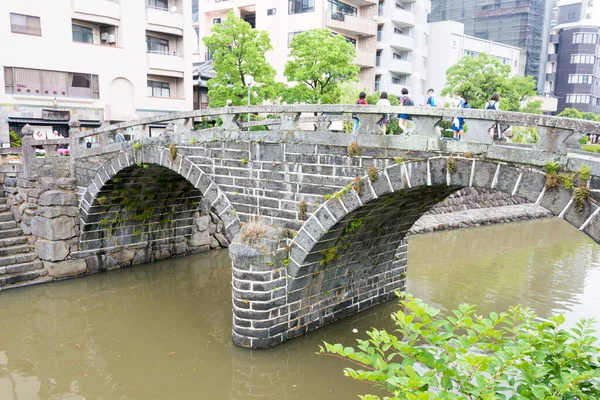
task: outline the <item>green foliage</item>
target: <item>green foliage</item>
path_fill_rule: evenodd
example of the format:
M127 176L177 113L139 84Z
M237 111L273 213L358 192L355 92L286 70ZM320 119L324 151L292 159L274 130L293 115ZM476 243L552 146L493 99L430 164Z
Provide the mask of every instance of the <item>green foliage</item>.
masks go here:
M103 205L107 204L108 200L107 196L102 196L97 199L98 204Z
M360 68L353 63L356 52L354 46L346 41L343 35L337 34L333 35L329 29L312 29L294 36L290 44L290 60L286 63L284 73L288 81L297 83L285 90L282 98L289 103L299 103L304 102L312 104L323 103L336 103L339 97L339 92L335 89L340 82L357 80Z
M403 158L399 157L395 157L394 160L397 163L395 164L400 164L404 161Z
M328 264L338 260L339 256L337 251L337 247L332 247L330 248L321 250L320 254L324 257L319 263L319 264L322 268Z
M580 143L578 144L585 145L588 143L588 137L586 136L581 137L578 141Z
M378 91L372 94L367 94L367 95L366 99L369 105L376 105L377 102L380 98L380 92ZM389 93L388 94L388 101L389 99L391 106L395 106L399 105L399 101L397 96L393 94Z
M446 71L446 79L447 85L442 91L442 95L451 95L456 91L461 92L463 98L467 100L472 108L483 108L493 93L499 93L501 97L500 106L502 110L510 111L523 111L539 113L541 102L530 102L521 110L521 102L536 95L534 77L508 77L512 68L508 65L504 65L496 58L480 52L477 58L466 56Z
M356 176L353 181L352 186L353 190L358 194L360 194L363 186L363 183L360 177L361 176Z
M248 161L247 159L243 158L240 162L242 167L245 167L247 165Z
M192 137L191 141L190 139L190 144L193 145L195 145L197 143L197 139L194 137Z
M362 91L366 93L368 89L359 90L354 82L350 81L340 81L338 83L333 91L332 96L333 103L338 104L354 104L358 99L359 93Z
M332 195L330 194L326 194L325 196L324 194L324 198L326 201L331 199L332 197Z
M591 176L591 168L588 166L584 164L582 164L579 169L578 171L580 179L587 181Z
M10 147L21 147L22 145L22 143L20 135L13 131L9 131L10 141Z
M349 224L345 229L344 232L347 233L352 233L359 229L362 225L362 220L361 218L357 218L357 219L352 220Z
M140 237L142 235L142 231L140 230L135 230L133 235L136 237Z
M282 261L283 263L283 265L286 269L289 265L289 263L290 259L288 258L287 258Z
M540 137L537 129L533 127L512 126L512 141L515 143L519 143L528 144L537 143Z
M542 100L533 100L527 102L523 108L522 106L519 111L532 114L543 114L542 108L542 104L543 104Z
M451 157L447 159L447 168L450 174L453 174L457 172L457 166L455 158Z
M173 144L172 143L169 147L169 153L170 159L172 162L175 161L175 160L177 156L177 147Z
M353 141L348 147L348 155L352 157L355 156L361 156L360 147L356 141Z
M210 106L225 106L228 99L232 100L233 105L247 105L248 76L253 76L255 83L252 87L251 104L261 104L266 99L275 99L283 84L275 83L275 69L266 61L266 53L273 49L270 38L267 32L254 29L246 22L230 11L224 21L220 24L214 24L212 28L212 35L203 38L204 43L212 55L216 77L208 81Z
M143 163L140 161L135 164L140 168L146 169L149 168L149 165L145 163Z
M142 144L138 141L136 142L132 145L132 148L135 150L140 150L142 148Z
M589 144L582 146L582 150L595 153L600 153L600 144Z
M100 226L105 226L109 225L110 221L106 218L104 218L100 220Z
M376 182L379 178L379 172L377 168L375 167L369 167L368 170L368 175L372 182Z
M194 124L194 130L196 131L205 129L209 129L215 126L215 121L211 121L205 120L203 121L201 121Z
M358 381L369 382L376 388L391 395L385 399L433 400L442 399L595 399L600 397L600 365L598 359L599 348L591 320L580 320L574 329L563 329L564 316L553 316L546 320L539 320L533 311L519 306L512 307L504 314L491 313L488 318L476 315L474 306L462 304L446 317L439 317L439 311L410 295L397 293L402 298L400 310L391 315L396 327L393 333L375 329L367 332L368 340L357 339L357 348L325 343L320 349L320 353L342 357L358 365L360 369L346 368L343 374ZM376 395L358 396L364 400L381 398Z
M547 162L544 166L543 168L546 173L549 174L554 174L558 173L559 168L559 164L554 162Z
M574 207L576 211L581 212L584 210L586 203L590 200L591 196L591 192L589 188L585 185L581 185L581 186L574 190Z

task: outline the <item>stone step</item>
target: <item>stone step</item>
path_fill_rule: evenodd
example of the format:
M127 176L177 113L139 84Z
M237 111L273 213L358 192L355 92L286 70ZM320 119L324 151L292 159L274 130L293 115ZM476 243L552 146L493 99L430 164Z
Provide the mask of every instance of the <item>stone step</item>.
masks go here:
M0 277L3 275L8 275L19 274L37 270L43 269L43 263L39 260L35 260L35 261L7 266L5 267L0 267Z
M26 253L30 252L32 250L30 245L29 244L25 244L23 245L19 245L2 248L0 248L0 257L3 256L8 256L13 254Z
M11 285L17 283L29 281L33 280L40 277L42 270L34 270L32 271L4 275L0 275L0 286L5 286L1 289L5 289L7 285Z
M23 244L27 244L27 238L24 236L14 236L16 237L12 237L0 239L0 249L7 247Z
M5 197L5 193L4 189L0 189L0 197Z
M9 211L10 209L9 205L7 204L0 204L0 212Z
M1 267L33 261L37 258L37 254L33 252L24 253L16 254L0 257L0 267Z
M13 220L11 221L0 222L0 230L14 229L17 228L17 225L15 221Z
M15 220L11 212L0 212L0 222L11 221Z
M0 197L0 204L7 204L7 200L8 202L7 198L3 197Z
M24 235L23 234L20 228L16 228L12 229L0 230L0 239L2 239L12 237Z
M53 278L47 275L43 275L45 276L40 276L34 279L32 279L13 284L10 284L3 287L0 287L1 290L5 290L18 288L22 287L35 285L50 282L54 279Z

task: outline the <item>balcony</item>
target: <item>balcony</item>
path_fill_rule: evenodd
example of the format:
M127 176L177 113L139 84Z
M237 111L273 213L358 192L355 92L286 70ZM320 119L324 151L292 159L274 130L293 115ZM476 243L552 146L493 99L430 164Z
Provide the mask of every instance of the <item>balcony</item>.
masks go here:
M119 2L114 0L73 0L73 11L79 14L83 14L87 16L92 16L108 18L116 21L120 20L121 6ZM97 21L100 22L110 22L108 21Z
M183 36L185 24L184 18L182 13L156 8L146 7L147 15L147 21L150 26L149 29L158 32L172 34L174 35Z
M556 79L556 73L546 73L545 80L548 81L555 81Z
M353 63L361 67L375 67L376 61L375 51L363 50L357 49L355 59Z
M409 86L405 84L399 84L391 83L387 85L387 88L385 88L388 92L390 94L397 96L401 96L401 91L403 88L407 88L411 94L411 90Z
M159 53L147 53L147 62L150 74L183 78L185 69L185 58L175 55L170 55Z
M556 54L548 54L548 61L551 62L557 62L558 60L558 54L554 53Z
M549 39L549 43L559 43L560 39L560 35L556 34L552 34Z
M378 5L379 1L380 0L345 0L345 2L354 6L361 6Z
M412 74L413 70L413 66L411 62L409 61L395 59L391 59L389 65L389 71L394 73L403 74Z
M397 34L393 34L391 37L392 39L389 44L392 48L402 51L414 51L414 40L411 36Z
M391 15L391 20L400 27L415 27L415 17L414 13L402 9L394 8Z
M349 14L345 14L340 12L328 12L326 24L328 28L331 28L343 34L362 36L375 36L377 33L377 20L363 18Z

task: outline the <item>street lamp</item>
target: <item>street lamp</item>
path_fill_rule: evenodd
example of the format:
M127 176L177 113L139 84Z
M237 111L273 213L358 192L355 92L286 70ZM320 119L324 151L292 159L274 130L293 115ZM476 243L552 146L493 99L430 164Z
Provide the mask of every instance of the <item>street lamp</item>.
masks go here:
M250 100L251 92L251 88L254 83L254 78L250 75L246 75L245 77L245 81L247 85L248 91L248 106L252 105L251 104L251 98ZM247 121L249 124L250 120L250 112L248 112L248 117ZM248 126L248 131L250 131L250 126Z

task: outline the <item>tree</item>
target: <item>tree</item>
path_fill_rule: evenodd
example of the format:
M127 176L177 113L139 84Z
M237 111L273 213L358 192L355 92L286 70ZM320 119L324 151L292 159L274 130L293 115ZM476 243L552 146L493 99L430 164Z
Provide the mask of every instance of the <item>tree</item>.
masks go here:
M451 95L456 91L460 92L473 108L483 108L493 93L499 93L501 97L500 105L502 110L511 111L522 111L521 103L536 94L535 87L535 80L531 77L522 77L516 76L509 78L511 67L500 62L500 60L485 53L479 53L477 58L466 56L447 70L446 75L447 86L442 90L442 95ZM534 103L525 108L529 111L539 112L541 108L541 103ZM538 105L539 109L532 109L533 105Z
M332 354L352 361L359 369L345 368L345 375L357 380L371 383L392 396L384 399L532 399L600 399L600 371L598 339L594 335L593 320L582 320L576 324L576 328L567 330L562 327L564 316L554 316L542 321L531 311L518 306L510 308L507 313L492 313L486 318L475 315L475 307L464 304L443 318L438 317L439 311L408 294L398 294L402 297L400 310L392 315L396 328L394 334L375 329L367 333L369 340L358 340L358 349L325 343L320 353ZM363 400L381 399L375 395L359 396Z
M580 112L579 110L572 108L566 108L556 116L561 117L579 119L583 119L591 121L596 121L600 122L600 114L596 114L592 112Z
M353 45L347 42L344 36L336 34L327 29L316 29L303 32L295 36L290 43L290 60L286 63L284 73L289 82L295 82L295 85L284 91L284 99L289 103L304 102L315 104L319 102L324 103L334 103L335 89L340 82L357 80L359 67L353 64L356 52Z
M251 104L260 104L266 99L276 98L281 84L275 83L275 70L267 61L265 55L272 47L268 32L253 29L248 23L237 17L230 11L225 20L220 24L214 24L211 36L202 38L212 56L216 77L208 81L210 106L225 106L228 99L231 99L234 105L247 105L248 76L254 77L251 100Z

